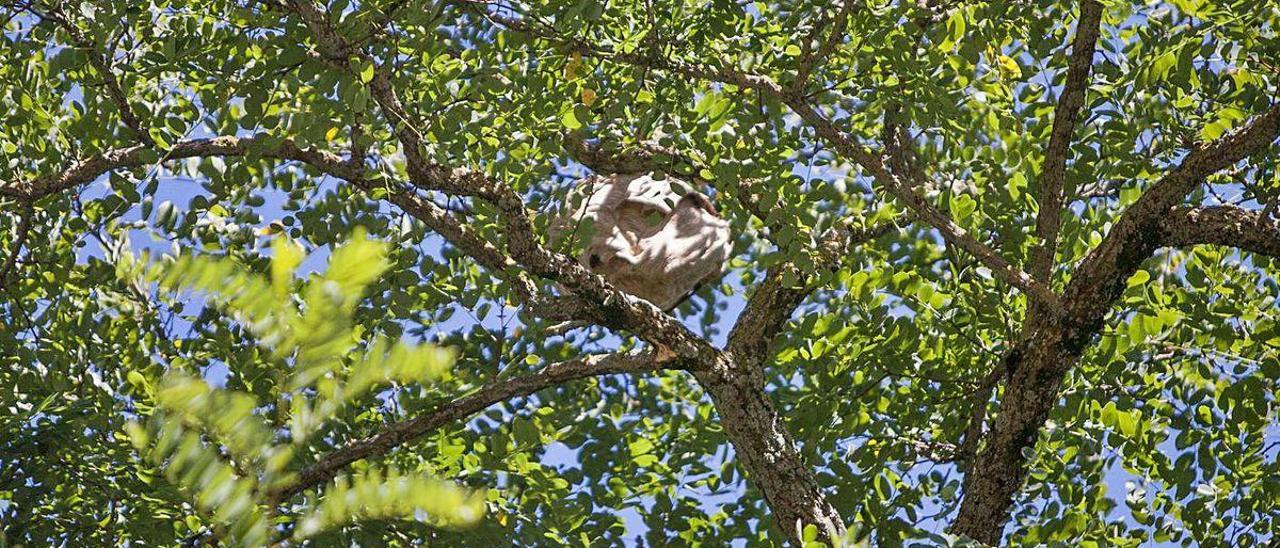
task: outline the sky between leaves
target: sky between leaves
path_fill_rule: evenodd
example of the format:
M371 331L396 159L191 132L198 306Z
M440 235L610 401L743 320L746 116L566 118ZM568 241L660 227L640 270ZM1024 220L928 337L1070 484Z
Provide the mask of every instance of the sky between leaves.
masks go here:
M126 380L133 371L154 379L178 361L225 386L269 398L274 388L260 379L272 368L237 321L206 310L200 298L151 296L151 312L114 275L120 249L177 248L224 255L265 270L268 238L255 232L275 220L319 258L359 225L393 244L392 267L356 312L369 333L440 342L462 350L451 379L428 386L405 386L344 415L313 451L318 455L389 420L419 413L488 379L636 341L595 329L556 339L541 335L542 322L517 318L510 289L399 211L296 166L218 158L113 174L35 205L35 231L4 298L4 449L4 519L40 515L22 529L30 537L172 539L190 534L178 492L138 480L141 466L120 429L141 396ZM1019 542L1240 544L1274 535L1280 434L1275 425L1277 362L1276 285L1272 261L1222 248L1162 252L1130 281L1123 307L1071 377L1040 446L1008 537ZM550 211L583 170L564 155L560 133L583 128L613 140L655 139L702 159L714 179L766 179L768 215L799 228L770 233L725 194L712 192L740 237L732 272L679 311L683 321L720 343L764 267L779 260L812 261L813 240L839 216L886 217L893 206L824 147L785 108L740 90L562 54L454 9L432 6L399 15L393 46L369 46L377 57L397 60L414 115L430 124L431 156L501 176L540 211ZM967 394L1013 337L1023 300L923 225L911 225L858 251L795 316L769 371L769 388L837 507L884 538L942 530L954 514L961 476L953 465L930 462L928 451L956 441L969 413ZM668 543L679 539L742 543L768 536L766 509L735 463L707 398L680 372L642 378L613 375L500 406L393 454L387 462L497 490L486 520L465 541ZM1031 249L1038 156L1044 146L1074 11L1040 3L977 3L953 8L921 39L911 34L912 5L877 5L854 16L849 41L816 76L833 87L821 97L834 117L860 137L872 141L890 100L905 102L924 163L965 182L930 194L960 223L1011 257ZM1276 7L1257 1L1182 2L1109 5L1087 116L1078 133L1067 181L1082 198L1071 203L1060 264L1082 257L1141 189L1181 156L1186 138L1214 138L1275 99ZM112 43L122 80L158 142L263 131L338 151L349 148L348 122L367 123L371 170L402 178L404 157L382 127L357 74L342 77L305 58L307 35L294 20L220 1L87 2L69 13L96 43ZM96 74L64 34L21 14L5 26L0 160L7 163L4 181L34 177L130 139ZM635 16L641 3L521 4L522 11L564 22L557 29L626 45L652 26L681 41L678 54L706 62L730 57L763 73L789 67L798 30L816 15L818 4L677 3L657 11L656 22ZM1275 158L1213 181L1191 201L1255 206L1277 190ZM340 532L344 540L384 539L426 533L422 523L375 523ZM355 36L380 4L330 6ZM470 203L470 225L495 240L501 232L491 207ZM0 228L12 235L20 217L6 212Z

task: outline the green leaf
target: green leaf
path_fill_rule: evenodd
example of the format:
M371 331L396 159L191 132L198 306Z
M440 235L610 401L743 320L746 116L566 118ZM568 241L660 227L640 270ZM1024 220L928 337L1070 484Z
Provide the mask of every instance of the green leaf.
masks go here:
M1211 141L1220 137L1235 126L1239 122L1247 118L1247 113L1240 109L1232 107L1227 107L1216 112L1213 116L1211 122L1207 124L1201 129L1200 136L1202 141Z
M512 422L513 435L516 440L521 446L528 447L537 447L542 445L541 434L531 421L526 419L517 419Z
M630 441L628 445L630 453L632 457L648 454L654 449L654 445L649 440L642 438L637 438Z
M1143 270L1138 270L1127 280L1128 287L1138 287L1147 283L1151 278L1150 272Z
M956 221L962 223L968 220L976 209L977 205L976 201L967 194L963 194L953 198L951 206Z
M578 119L573 109L570 108L563 111L561 115L561 123L567 128L573 130L581 128L583 124Z
M967 29L966 14L966 10L962 9L957 9L952 11L945 24L945 34L938 46L941 51L948 52L954 49L955 45L960 42L963 38Z

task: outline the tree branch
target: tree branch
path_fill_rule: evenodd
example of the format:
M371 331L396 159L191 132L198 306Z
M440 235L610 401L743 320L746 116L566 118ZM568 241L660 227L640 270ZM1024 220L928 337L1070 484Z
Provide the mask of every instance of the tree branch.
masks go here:
M795 442L782 417L764 389L764 379L758 367L737 362L726 355L722 358L723 366L693 372L710 397L720 417L720 423L750 481L761 493L771 511L773 520L792 545L803 546L803 528L812 523L819 529L819 540L834 546L847 530L838 511L826 498L810 467L805 464Z
M682 362L658 361L652 351L641 355L614 354L590 356L575 360L551 365L536 373L508 379L494 381L465 396L441 405L429 412L389 425L374 435L352 442L326 455L300 472L291 482L273 488L269 495L274 502L281 503L306 490L329 481L348 465L363 459L383 455L430 432L449 424L462 420L492 405L516 398L525 396L578 379L613 374L633 374L650 373L668 369L681 369Z
M739 360L752 362L758 368L767 356L766 346L782 329L796 308L813 289L805 275L791 264L780 264L769 269L753 293L732 331L728 348ZM622 151L606 150L604 146L587 144L581 132L565 134L565 147L575 159L597 172L608 173L632 173L654 171L668 171L673 161L686 163L696 170L705 167L676 151L647 142ZM897 219L864 228L851 227L844 224L832 228L819 242L820 268L832 270L839 268L843 257L859 246L890 232L906 219ZM740 181L736 188L720 188L724 192L733 193L745 210L764 221L768 218L760 209L748 181ZM784 283L784 271L790 271L793 284L789 286ZM770 230L780 230L782 226L770 226ZM715 186L713 181L704 181Z
M346 181L367 192L385 193L385 199L401 208L497 275L508 280L533 311L546 308L552 299L540 295L536 285L521 273L507 272L518 263L440 207L401 184L389 182L375 182L365 178L364 166L328 152L298 146L289 140L279 141L265 134L248 137L221 137L180 141L165 151L141 145L108 151L76 162L66 169L24 182L0 184L0 195L24 201L32 201L85 184L110 171L187 158L252 156L301 162L323 173ZM580 291L583 298L576 302L592 304L576 311L576 315L611 328L629 330L661 342L683 355L709 355L714 349L674 319L652 305L622 294L593 273L566 259L553 262L544 258L552 254L538 246L534 251L543 262L535 274L557 280ZM464 170L451 170L448 176L468 179L476 176ZM523 237L531 239L535 237L530 231ZM565 302L557 310L563 314Z
M924 180L917 180L908 172L909 179L905 179L887 169L881 157L850 138L806 102L792 97L788 103L818 134L844 156L852 159L871 175L892 194L905 204L915 217L934 227L950 243L964 250L990 269L996 277L1017 288L1050 311L1060 312L1063 305L1050 288L1016 267L988 246L975 238L929 201L918 191L925 187Z
M511 187L478 171L448 167L423 158L423 138L411 121L392 85L389 67L370 56L352 48L330 24L322 9L311 0L290 0L290 9L303 21L330 65L354 74L351 57L373 66L374 72L368 84L371 93L401 144L411 182L417 187L465 196L478 197L493 204L501 214L510 257L535 275L559 282L587 302L599 303L591 312L590 320L605 326L630 330L649 342L665 346L687 358L699 357L705 359L714 354L716 349L669 316L650 304L629 298L582 265L566 256L545 249L539 242L523 200Z
M915 154L911 137L900 119L901 115L901 104L894 102L886 106L882 126L881 137L889 169L900 177L921 181L926 179L924 174L918 171L915 160Z
M806 38L805 43L801 45L804 51L797 66L795 78L791 85L794 93L802 94L814 69L823 63L843 41L849 20L852 15L855 0L843 0L839 4L837 13L833 16L834 24L830 32L816 51L811 51L810 40ZM824 18L814 30L819 32L828 22Z
M676 151L653 143L643 142L622 150L612 150L603 143L597 145L587 144L585 131L564 132L563 141L565 149L573 159L599 174L631 174L657 171L674 174L673 166L678 163L685 163L692 167L695 162Z
M784 326L794 310L812 289L803 275L791 264L780 264L768 270L765 279L757 286L731 334L727 352L716 355L712 364L695 372L699 383L711 397L725 427L725 434L733 445L749 479L761 492L783 534L799 545L804 524L816 524L827 541L838 538L846 530L838 512L826 500L811 471L803 462L787 427L765 391L762 365L768 357L768 344ZM643 142L633 149L615 151L587 144L580 134L566 135L566 149L579 161L596 171L620 173L669 170L672 160L687 163L697 170L702 168L697 161L662 147ZM885 223L868 229L855 229L841 225L830 230L819 251L825 268L837 268L841 263L841 255L856 246L886 233L894 227L894 223ZM749 181L739 181L733 188L720 187L721 192L735 195L744 209L764 221L768 218L760 210ZM785 285L783 271L795 273L796 286Z
M66 169L24 182L0 184L0 195L24 201L33 201L86 184L111 171L188 158L231 157L251 156L299 162L310 166L325 174L347 181L366 191L378 189L377 185L365 178L363 165L324 151L299 147L290 140L277 141L265 133L248 137L220 137L181 141L164 151L144 145L111 150L76 162ZM494 273L501 273L515 263L464 224L458 222L439 206L406 189L396 188L381 188L388 191L387 199L415 217ZM537 290L531 282L517 277L512 280L517 292L525 296L533 295Z
M22 210L15 231L15 238L11 251L0 266L0 289L6 288L8 277L14 267L31 231L34 214L34 210L29 201L25 201L21 204Z
M796 309L814 289L805 275L790 264L780 264L770 268L751 296L731 331L727 348L738 360L760 367L768 356L768 345L782 330ZM838 269L842 263L841 258L860 246L892 231L897 225L896 221L880 223L866 228L834 227L824 240L819 268ZM793 283L788 285L784 273L789 269L792 273Z
M1205 207L1177 207L1161 219L1159 230L1159 240L1162 246L1179 247L1209 244L1234 247L1244 251L1280 259L1280 220L1267 217L1263 213L1234 206L1209 206Z
M977 451L979 442L983 434L989 402L997 384L1005 376L1006 372L1004 366L994 369L985 377L970 398L970 405L971 409L969 421L956 452L956 458L961 464L962 470L968 470ZM966 480L971 476L966 474Z
M109 97L120 112L122 121L136 136L141 143L148 145L155 145L147 130L147 125L142 118L137 115L130 103L118 78L111 68L108 55L104 54L62 11L60 7L55 6L43 17L52 21L69 35L77 47L83 50L91 65L103 80Z
M1070 153L1071 139L1083 106L1095 49L1099 35L1103 5L1096 0L1082 0L1064 86L1055 110L1051 133L1042 167L1039 207L1035 234L1041 241L1032 254L1029 266L1029 275L1047 283L1051 278L1061 225L1066 162Z
M27 181L0 185L0 195L21 199L34 200L88 183L108 172L120 169L145 166L164 161L192 158L245 156L251 154L266 158L298 161L312 166L325 173L345 179L360 178L359 168L345 163L341 157L327 152L297 147L290 139L277 143L265 133L248 137L220 137L180 141L167 150L160 150L150 145L140 145L110 150L76 162L66 169Z
M1078 267L1064 294L1072 309L1071 314L1079 324L1098 323L1122 291L1126 280L1143 260L1151 256L1159 243L1157 236L1161 219L1209 176L1267 148L1280 134L1280 104L1276 104L1262 114L1254 117L1234 131L1210 143L1198 145L1185 156L1178 166L1147 190L1120 216L1102 242L1088 254Z

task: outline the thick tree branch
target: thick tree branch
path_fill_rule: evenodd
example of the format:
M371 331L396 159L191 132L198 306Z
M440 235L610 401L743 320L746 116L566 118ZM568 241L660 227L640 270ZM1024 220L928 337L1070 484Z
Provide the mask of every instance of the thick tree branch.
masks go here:
M817 524L825 540L837 539L846 530L838 512L826 500L810 468L803 463L795 443L782 418L766 393L762 366L768 355L768 345L812 287L805 287L805 279L791 264L781 264L770 269L753 294L730 336L729 352L717 354L713 364L695 373L699 383L711 396L725 430L750 481L761 491L780 529L795 545L800 545L803 526ZM667 170L673 159L698 167L695 162L672 151L643 143L633 149L614 151L586 144L580 135L568 135L565 146L575 158L597 171L621 173ZM839 266L841 253L890 230L890 224L861 230L840 226L831 230L820 251L827 267ZM763 221L767 218L759 209L749 183L741 180L736 187L721 190L735 195L744 208ZM783 273L786 269L795 274L796 286L786 286Z
M1159 241L1161 246L1182 247L1208 244L1234 247L1244 251L1280 259L1280 219L1266 217L1262 211L1252 211L1234 206L1208 206L1204 207L1177 207L1161 219L1159 227Z
M494 381L465 396L439 406L431 411L387 426L376 434L350 443L326 455L300 472L291 482L275 487L270 493L271 500L281 503L306 490L320 485L332 479L350 464L363 459L383 455L441 427L463 420L494 404L529 395L579 379L612 374L639 374L656 372L666 369L679 369L682 362L659 362L652 351L641 355L612 354L590 356L571 361L554 364L529 375Z
M764 278L753 291L730 333L728 349L743 362L750 362L756 367L761 367L768 356L768 348L773 339L785 326L796 309L810 292L798 270L790 264L780 264L769 268ZM792 285L784 281L790 276Z
M796 444L782 417L764 389L764 380L759 368L734 362L726 353L720 367L695 371L695 376L711 398L719 415L726 436L734 446L736 456L753 485L761 492L772 513L773 520L794 546L803 546L803 528L811 523L819 528L819 540L832 545L843 535L846 529L840 514L824 495L810 467L804 463Z
M1028 269L1031 276L1047 283L1051 278L1060 230L1066 167L1075 126L1080 117L1089 80L1092 62L1099 34L1103 5L1096 0L1082 0L1065 81L1054 115L1050 137L1042 167L1039 207L1035 234L1042 241L1033 251Z
M752 295L732 331L728 348L741 360L749 361L758 368L766 356L766 345L779 333L802 300L814 289L805 275L788 262L771 267ZM633 173L655 171L668 171L673 162L682 162L696 169L705 167L675 151L650 143L644 143L624 151L613 151L586 143L582 132L565 134L565 147L575 159L597 172L612 173ZM890 232L906 219L897 219L862 228L841 224L829 230L819 242L819 268L831 270L839 268L845 256L861 245ZM768 217L760 208L749 181L739 181L736 188L720 190L735 194L743 209L765 222ZM780 224L768 228L779 231L783 228ZM783 282L786 277L792 278L792 286ZM714 185L713 181L702 181ZM790 276L783 275L789 270Z
M780 264L769 269L749 300L732 331L728 348L742 361L748 361L758 368L767 356L766 346L783 328L796 308L813 289L806 276L791 264ZM604 146L588 144L580 133L565 134L565 147L575 159L597 172L610 173L632 173L669 170L672 162L682 162L696 169L705 167L677 152L648 142L622 151L607 150ZM842 264L843 257L859 246L890 232L906 219L898 219L863 228L842 224L829 230L819 242L819 268L834 270ZM744 209L765 222L767 216L760 209L749 181L739 181L738 187L720 190L735 195ZM786 276L792 279L792 286L784 283ZM780 230L782 226L770 226L770 230ZM783 275L790 270L790 276ZM703 181L715 185L713 181Z
M1210 143L1198 145L1171 171L1145 192L1121 216L1101 244L1089 253L1079 266L1065 293L1071 302L1072 314L1080 324L1099 323L1123 288L1126 281L1139 264L1153 253L1158 244L1157 234L1161 218L1210 176L1270 146L1280 134L1280 104L1276 104L1262 114L1254 117L1234 131Z

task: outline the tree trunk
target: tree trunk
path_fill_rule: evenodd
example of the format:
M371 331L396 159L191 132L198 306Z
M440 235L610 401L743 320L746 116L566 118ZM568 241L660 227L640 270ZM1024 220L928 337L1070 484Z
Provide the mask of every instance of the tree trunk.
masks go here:
M1032 335L1029 346L1011 354L1005 361L1008 377L999 412L984 448L976 457L964 480L964 495L959 513L951 529L953 533L968 536L985 544L996 545L1000 540L1016 494L1021 488L1027 472L1023 449L1035 446L1040 428L1058 401L1059 389L1066 372L1079 356L1078 352L1073 354L1061 346L1063 330L1056 325Z
M803 528L811 523L818 527L820 539L830 543L845 533L845 527L838 512L825 498L811 470L802 460L795 442L765 390L760 375L739 365L716 371L703 371L696 374L700 383L710 396L720 416L725 433L732 444L749 480L763 495L777 525L793 544L800 545Z
M1028 322L1018 343L1005 360L1007 381L992 430L985 437L985 445L964 477L964 498L951 531L994 546L1000 541L1017 493L1025 480L1027 459L1023 454L1025 448L1034 448L1041 428L1057 402L1062 381L1103 326L1103 319L1123 291L1126 280L1156 248L1156 238L1144 233L1143 237L1126 240L1116 253L1121 259L1081 272L1065 292L1068 317L1055 317L1045 312L1028 314Z

